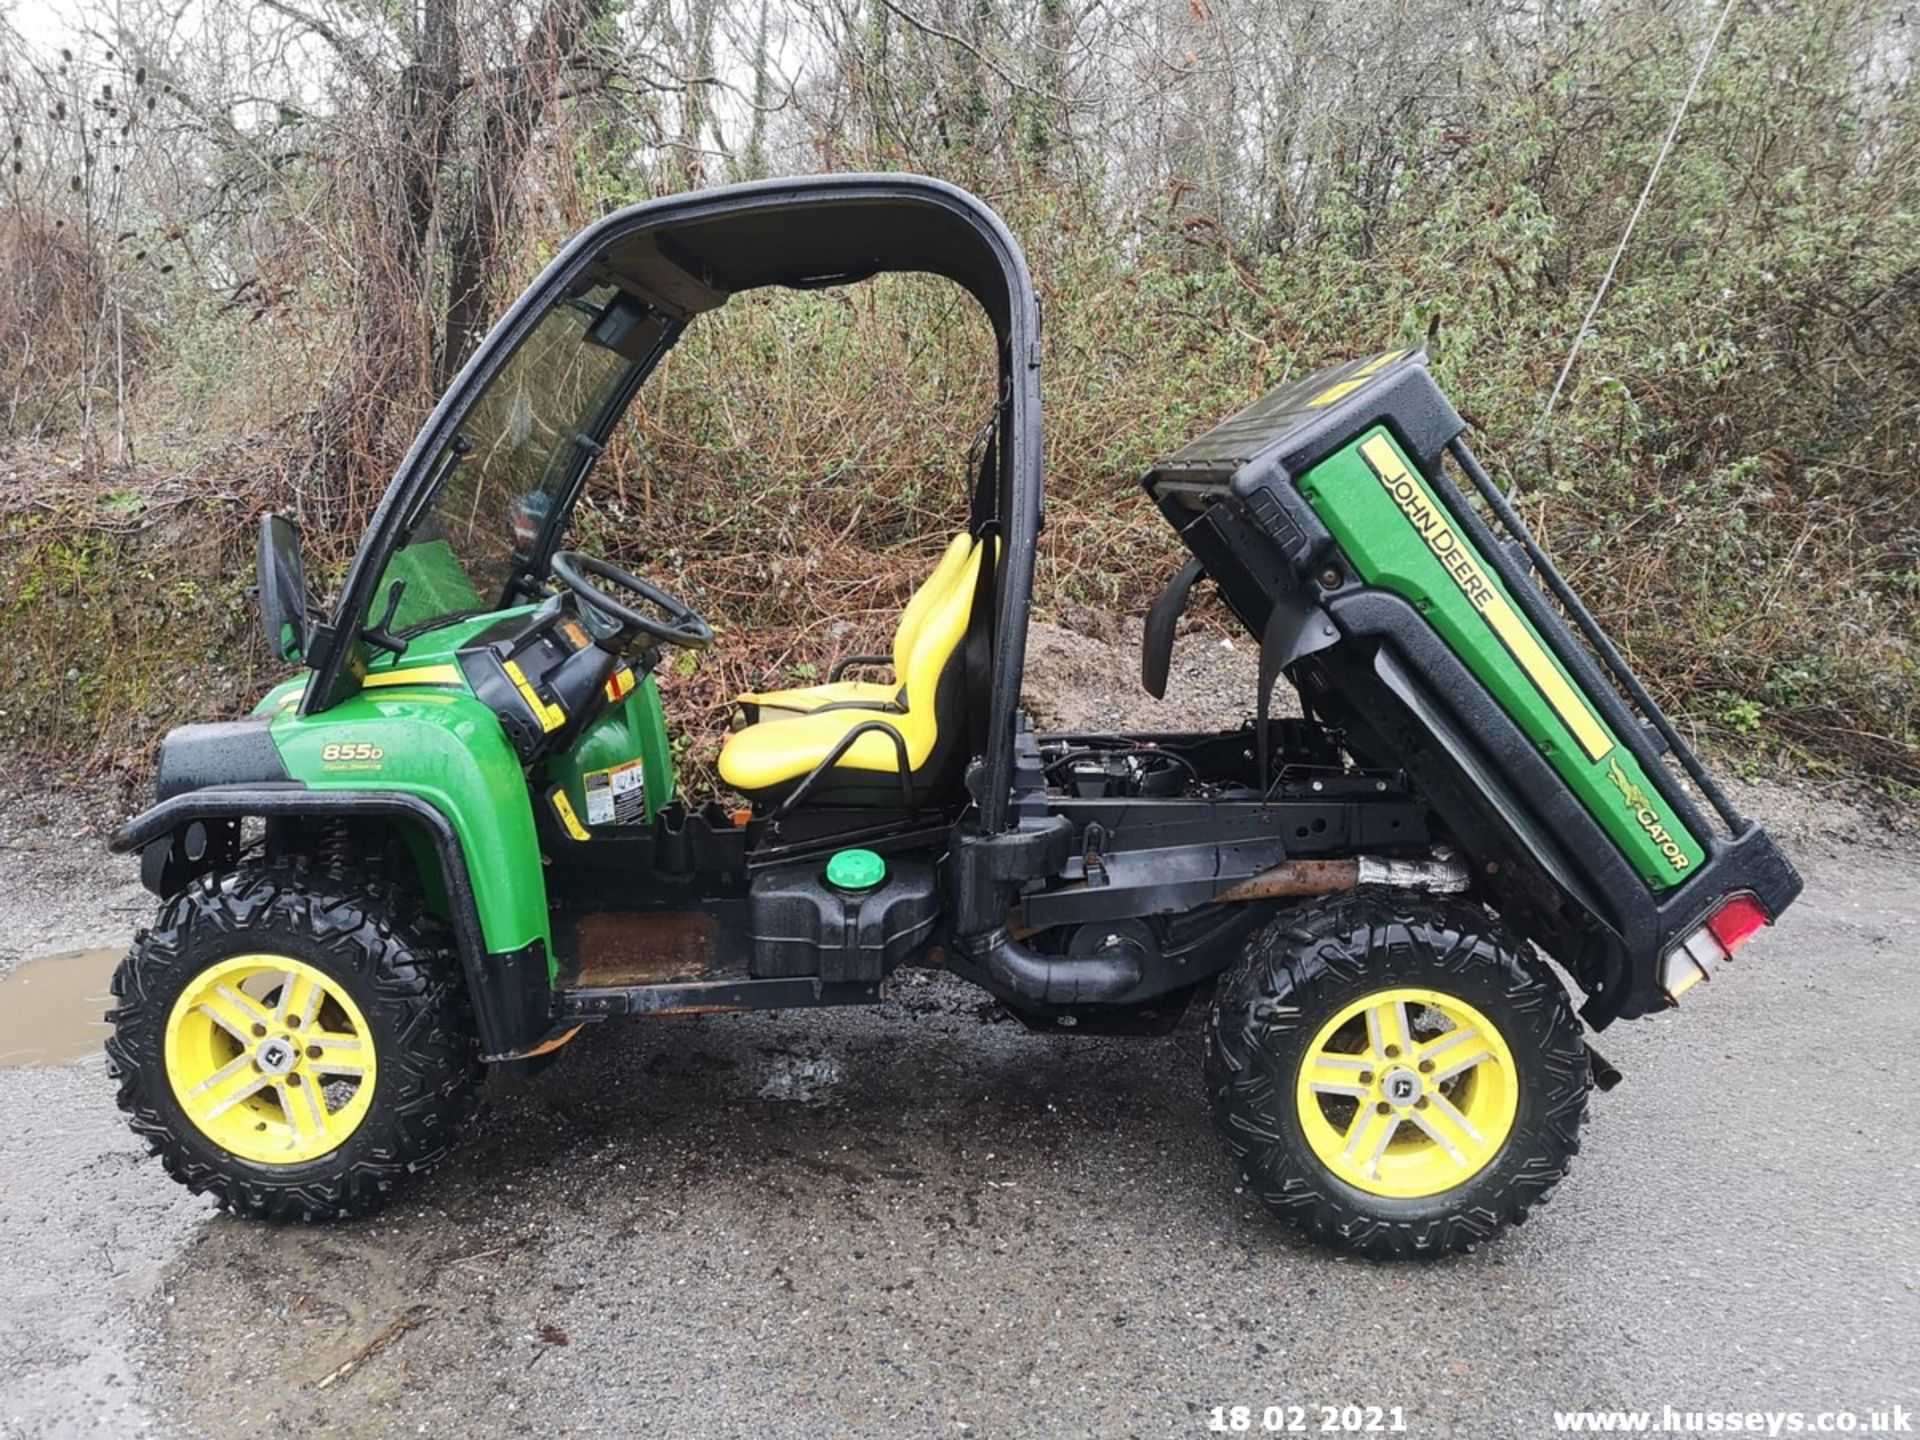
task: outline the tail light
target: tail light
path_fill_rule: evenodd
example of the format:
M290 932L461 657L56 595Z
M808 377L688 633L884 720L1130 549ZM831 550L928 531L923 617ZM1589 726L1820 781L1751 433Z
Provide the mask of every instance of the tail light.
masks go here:
M1710 978L1710 973L1771 920L1751 895L1743 894L1731 896L1718 907L1701 926L1667 952L1662 961L1661 985L1670 1000L1674 1002L1701 980Z
M1707 922L1707 927L1729 956L1761 929L1770 923L1769 918L1752 896L1741 894L1733 897L1720 907Z

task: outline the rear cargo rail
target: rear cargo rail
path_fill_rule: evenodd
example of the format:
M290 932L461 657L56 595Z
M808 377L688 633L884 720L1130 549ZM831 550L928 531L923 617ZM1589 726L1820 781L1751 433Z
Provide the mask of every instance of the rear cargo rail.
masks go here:
M1643 685L1592 614L1535 539L1517 511L1465 443L1458 437L1448 443L1447 452L1501 525L1522 548L1532 572L1574 622L1591 653L1598 656L1613 681L1660 736L1665 748L1715 810L1729 836L1745 830L1747 821ZM1670 796L1694 829L1703 828L1705 821L1682 790ZM1536 604L1528 607L1536 624L1549 624L1550 609ZM1470 520L1486 528L1469 506L1457 507L1464 524ZM1531 597L1535 587L1522 585L1515 588ZM1660 750L1652 747L1651 759L1658 761Z

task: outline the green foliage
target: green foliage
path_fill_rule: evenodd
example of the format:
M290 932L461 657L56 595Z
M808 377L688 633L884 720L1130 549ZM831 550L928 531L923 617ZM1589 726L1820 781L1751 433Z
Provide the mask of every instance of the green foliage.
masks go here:
M1725 691L1716 691L1713 697L1721 722L1739 734L1750 735L1760 730L1767 708L1758 701L1737 696Z
M244 592L251 557L245 508L230 502L180 502L177 496L153 522L129 521L126 490L112 489L96 495L83 492L49 494L31 511L0 514L0 681L0 743L16 751L39 754L65 775L141 755L157 733L179 720L242 713L277 673L260 640L257 617Z

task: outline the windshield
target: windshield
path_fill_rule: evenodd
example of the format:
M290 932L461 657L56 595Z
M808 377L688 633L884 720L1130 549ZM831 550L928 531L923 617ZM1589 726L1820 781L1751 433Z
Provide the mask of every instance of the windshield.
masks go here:
M391 629L403 635L513 603L510 581L527 570L545 520L571 487L576 475L599 451L592 436L604 426L606 407L652 345L635 344L646 329L658 337L658 325L635 324L634 303L611 286L595 286L554 307L526 336L472 404L458 432L434 459L427 473L433 477L385 570L370 607L375 618L384 613L394 581L406 583Z

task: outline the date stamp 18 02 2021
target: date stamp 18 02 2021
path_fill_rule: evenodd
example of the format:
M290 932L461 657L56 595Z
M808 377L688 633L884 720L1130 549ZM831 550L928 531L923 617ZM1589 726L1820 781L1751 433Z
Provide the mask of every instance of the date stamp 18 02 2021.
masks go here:
M1294 1404L1274 1403L1261 1406L1241 1404L1215 1405L1208 1410L1207 1431L1218 1434L1335 1434L1339 1435L1404 1434L1408 1429L1403 1407L1359 1404Z

